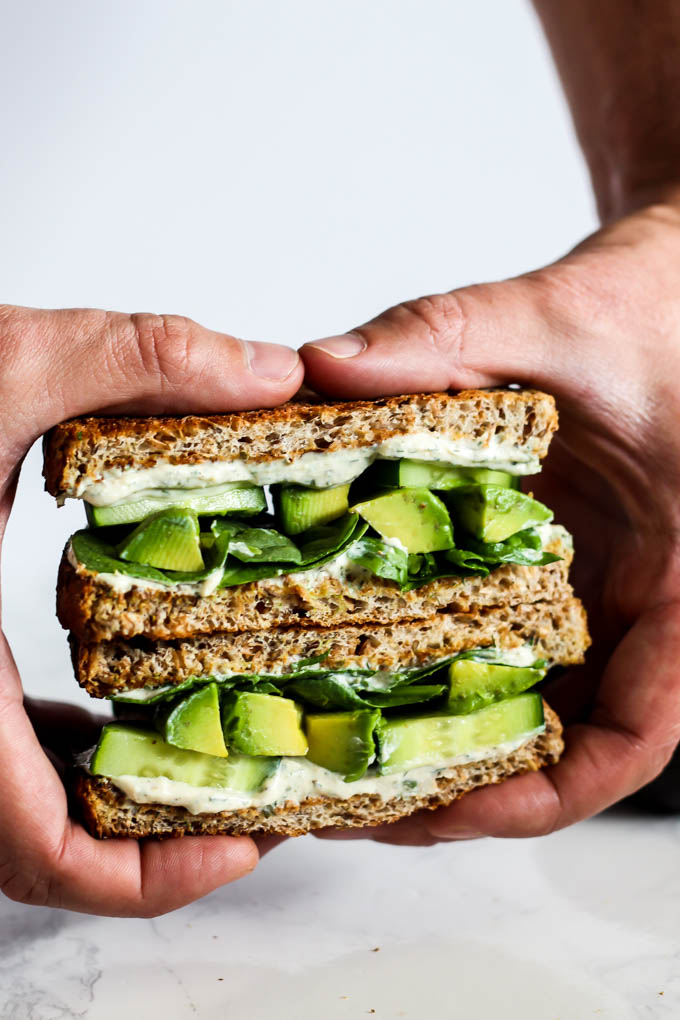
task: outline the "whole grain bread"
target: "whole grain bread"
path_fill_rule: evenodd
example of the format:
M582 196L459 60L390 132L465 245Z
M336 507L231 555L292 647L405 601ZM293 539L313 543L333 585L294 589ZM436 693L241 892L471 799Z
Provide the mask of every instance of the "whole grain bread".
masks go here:
M150 642L145 639L134 641L81 642L72 634L70 640L75 673L79 683L91 696L103 698L121 691L178 684L191 677L202 678L239 673L248 674L287 673L302 660L323 656L323 670L372 669L379 671L424 667L464 650L494 646L504 652L531 643L536 659L544 659L551 665L567 666L582 663L589 641L585 613L578 599L568 598L558 603L542 601L524 605L488 608L475 613L440 613L422 621L408 621L377 628L351 625L331 627L294 627L209 635L183 640Z
M154 467L160 463L183 464L241 459L257 462L284 459L292 462L304 454L364 447L415 431L429 431L450 439L468 438L484 449L501 440L537 457L544 457L558 422L553 397L534 390L468 390L453 394L443 393L406 395L367 401L341 402L318 402L294 400L277 408L206 417L86 418L64 422L51 430L44 439L44 475L47 490L59 500L79 496L86 487L101 480L104 473Z
M334 626L353 623L388 624L407 619L426 619L438 612L474 612L490 606L514 606L541 600L553 602L563 601L572 594L567 578L573 553L569 537L563 529L555 528L555 539L546 547L563 558L544 566L500 565L486 577L477 576L442 578L411 591L402 591L396 582L365 573L355 578L339 578L312 570L221 589L208 596L187 592L178 587L165 589L142 587L130 580L130 588L119 589L81 565L70 564L66 549L60 565L57 589L57 614L62 625L84 641L105 641L142 635L151 640L173 640L221 631L263 630L283 626Z
M268 833L295 836L326 827L349 828L390 823L424 808L432 810L450 803L475 789L556 763L563 750L562 727L558 717L544 702L546 730L510 754L446 769L437 780L437 790L434 794L398 797L384 800L376 794L357 794L348 798L317 797L307 798L299 804L286 802L264 811L254 807L219 813L193 814L182 807L134 803L108 779L93 776L83 770L78 773L75 786L75 798L82 820L90 833L100 838L114 837L161 838L203 834L259 835Z

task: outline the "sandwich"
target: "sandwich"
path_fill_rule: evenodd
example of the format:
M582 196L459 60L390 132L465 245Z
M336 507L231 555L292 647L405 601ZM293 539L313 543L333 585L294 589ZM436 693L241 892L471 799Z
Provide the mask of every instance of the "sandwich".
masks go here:
M75 803L88 829L98 837L271 832L296 835L322 827L376 825L451 802L474 788L557 762L563 749L560 721L540 694L549 669L582 663L589 641L584 611L568 582L573 543L550 509L532 497L526 477L538 472L558 422L552 397L538 392L513 389L413 395L337 404L306 395L276 409L208 417L160 418L85 418L63 423L47 434L44 445L46 489L58 500L82 499L88 524L68 540L59 569L56 611L68 634L76 679L91 696L111 701L115 717L75 769Z

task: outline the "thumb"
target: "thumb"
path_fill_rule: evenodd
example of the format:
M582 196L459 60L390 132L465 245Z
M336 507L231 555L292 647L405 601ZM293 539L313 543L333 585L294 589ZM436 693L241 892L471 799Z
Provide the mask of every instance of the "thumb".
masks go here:
M0 306L0 395L5 423L4 437L8 454L21 457L32 441L56 423L70 417L97 411L120 414L189 413L215 413L277 405L292 396L301 383L303 369L296 351L276 344L247 342L203 328L191 320L173 315L127 314L81 309L50 311Z
M414 392L485 387L516 382L526 385L544 387L559 394L561 382L573 374L567 370L577 353L573 330L561 329L562 309L554 287L539 273L502 282L480 285L409 301L396 306L350 333L309 342L300 350L305 364L307 381L313 388L338 396L366 397Z

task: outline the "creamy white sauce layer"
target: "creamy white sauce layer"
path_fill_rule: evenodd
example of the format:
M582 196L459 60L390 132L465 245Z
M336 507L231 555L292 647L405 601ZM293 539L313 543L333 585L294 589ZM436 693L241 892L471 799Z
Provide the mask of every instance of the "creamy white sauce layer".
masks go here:
M261 486L285 482L320 488L336 486L355 480L376 458L398 459L405 458L452 463L460 466L485 467L521 475L537 473L540 469L539 459L529 451L492 438L487 445L466 438L451 439L433 432L424 431L391 437L381 443L361 448L306 453L292 460L284 458L262 462L239 459L191 464L173 464L163 460L148 468L113 469L102 472L98 480L83 479L74 491L74 496L97 506L105 506L128 500L133 496L141 498L146 490L164 488L194 488L244 480Z
M473 754L457 756L435 767L427 766L380 776L370 769L363 779L347 783L338 775L300 757L282 759L278 769L265 783L261 790L250 794L217 787L196 787L162 777L158 778L119 776L109 780L136 803L158 804L183 807L195 815L253 807L260 809L288 802L297 805L309 798L323 796L346 799L357 794L376 794L384 800L430 795L436 791L438 779L450 776L455 768L474 762L507 756L546 729L542 726L525 734L517 740L486 748Z
M372 572L352 561L346 551L319 567L265 579L268 585L281 585L291 582L314 588L326 579L337 580L348 588L375 577ZM171 589L180 593L205 597L212 594L218 587L222 576L222 569L213 572L201 582L175 584L134 577L121 573L100 572L96 575L98 580L108 585L115 591L123 594L135 588L148 590L165 591ZM543 547L559 542L567 551L573 547L573 540L568 531L561 525L545 524L534 529L539 533ZM76 569L79 565L70 543L66 554L69 563Z
M534 647L528 643L511 648L503 648L499 646L492 646L495 656L487 659L485 653L485 661L517 667L531 667L537 656ZM164 693L170 693L176 689L173 684L156 687L137 688L128 690L122 689L116 692L116 697L123 697L128 701L143 703ZM364 682L370 681L370 689L378 691L390 689L393 674L388 671L379 671L369 678L363 678ZM265 671L267 676L290 674L295 665L296 659L284 665L275 663ZM216 672L210 674L209 679L219 682L237 676L248 675L243 672ZM339 670L332 670L334 676L347 680L350 684L356 679L351 672L345 673ZM323 663L319 663L305 668L305 672L331 672ZM356 669L371 668L367 659L356 665ZM436 666L438 659L420 664L418 668L426 666ZM412 668L404 663L403 669ZM440 660L447 661L449 655ZM489 646L483 651L488 654Z

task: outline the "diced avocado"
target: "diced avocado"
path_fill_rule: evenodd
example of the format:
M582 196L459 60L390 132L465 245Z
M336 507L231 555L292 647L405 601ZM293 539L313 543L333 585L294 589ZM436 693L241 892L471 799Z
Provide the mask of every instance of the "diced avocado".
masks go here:
M245 517L257 514L266 509L266 499L263 488L244 482L236 482L194 489L167 489L147 490L141 498L100 507L85 503L88 523L92 527L116 525L141 521L153 513L171 507L180 507L193 510L197 515L213 515L238 514Z
M424 553L451 548L454 544L452 527L449 514L444 503L428 489L401 489L355 505L351 510L357 513L384 538L398 540L408 553Z
M450 507L455 521L476 538L487 543L501 542L518 532L552 520L552 512L543 504L516 490L489 485L459 488L447 494L447 503Z
M306 755L308 748L307 740L302 728L302 709L293 700L279 696L246 692L238 692L230 695L224 700L222 720L225 740L229 748L245 754L256 755L286 755L291 756Z
M508 742L518 741L533 734L545 725L541 696L535 693L525 693L513 698L497 702L469 715L435 715L384 719L378 729L379 748L378 752L379 772L388 773L424 766L437 766L461 755L472 755Z
M376 485L447 490L464 485L487 484L510 488L519 488L519 478L509 473L485 468L465 467L442 462L405 459L399 460L376 460L370 471Z
M177 748L165 742L155 730L113 722L104 727L90 765L90 771L95 775L114 777L131 775L151 778L162 777L200 787L209 786L223 787L242 792L256 791L279 765L279 759L247 757L236 755L225 758Z
M516 695L530 688L544 677L546 670L527 667L517 667L471 659L456 659L448 668L450 684L447 711L452 714L468 714L496 701Z
M228 753L225 745L221 721L218 689L217 684L213 682L201 686L186 696L160 705L156 710L154 722L165 741L174 746L226 758Z
M197 516L194 511L181 508L172 508L160 511L143 521L116 549L121 560L142 563L156 568L177 571L198 571L205 568L200 546L200 534Z
M275 513L283 531L289 535L296 535L313 527L326 524L344 514L348 508L349 484L326 489L315 489L298 485L281 485L271 487Z
M380 711L358 710L350 712L307 714L305 721L305 726L309 745L308 760L343 776L347 783L361 778L375 755L374 732L380 716Z

